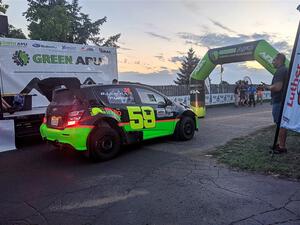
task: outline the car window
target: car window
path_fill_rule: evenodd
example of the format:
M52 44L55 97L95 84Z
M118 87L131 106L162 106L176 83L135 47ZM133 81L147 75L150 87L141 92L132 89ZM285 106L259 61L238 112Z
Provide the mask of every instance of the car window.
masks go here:
M98 97L100 94L100 98L104 103L113 104L135 104L135 100L133 94L132 89L128 87L113 87L109 88L104 88L101 90L99 90Z
M165 103L165 101L164 97L158 94L157 93L150 90L145 89L141 88L136 88L137 91L142 103L145 104L159 104L157 103L161 102Z

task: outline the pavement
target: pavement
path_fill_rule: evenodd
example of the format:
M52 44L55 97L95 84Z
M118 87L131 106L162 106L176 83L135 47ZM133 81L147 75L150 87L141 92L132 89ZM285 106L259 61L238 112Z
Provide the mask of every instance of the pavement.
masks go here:
M35 143L16 151L0 153L0 225L33 224L89 225L100 224L112 225L133 224L149 225L188 224L203 224L207 225L230 224L242 225L279 224L300 224L300 182L281 179L271 176L232 170L223 165L219 165L207 154L208 150L225 143L233 138L250 134L258 129L272 124L270 105L266 103L255 108L240 108L236 109L231 106L209 108L205 119L200 119L200 129L193 140L186 142L176 142L169 138L163 138L123 148L122 154L114 160L100 163L92 163L83 157L72 151L64 151L55 150L44 144Z

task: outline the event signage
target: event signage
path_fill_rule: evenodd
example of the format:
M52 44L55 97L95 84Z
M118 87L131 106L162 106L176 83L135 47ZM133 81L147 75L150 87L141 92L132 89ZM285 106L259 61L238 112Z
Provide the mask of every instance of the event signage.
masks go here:
M298 35L296 43L295 50L294 58L292 62L292 66L288 85L287 90L284 106L281 123L281 127L299 132L300 132L300 115L299 117L300 111L300 84L299 86L300 80L300 43L299 32L296 34Z
M0 38L0 71L1 89L4 95L14 95L19 93L25 89L28 85L34 81L44 79L50 77L76 77L80 80L82 84L89 83L95 83L110 84L112 80L118 78L117 69L117 59L116 48L106 47L91 46L79 44L52 42L46 41L26 40L7 38ZM48 100L34 89L27 94L37 94L33 98L33 107L48 105Z

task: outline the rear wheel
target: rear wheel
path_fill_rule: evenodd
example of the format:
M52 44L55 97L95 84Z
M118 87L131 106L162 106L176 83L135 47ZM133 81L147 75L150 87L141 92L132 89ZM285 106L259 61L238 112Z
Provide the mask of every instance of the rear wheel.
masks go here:
M97 129L92 135L89 146L89 155L92 160L97 161L103 161L111 159L115 157L119 152L121 143L120 136L117 131L112 128L108 126L106 127L102 127Z
M186 117L182 117L182 118L177 125L176 129L175 134L176 139L182 141L186 141L192 139L194 135L195 129L195 122L191 117L185 116Z

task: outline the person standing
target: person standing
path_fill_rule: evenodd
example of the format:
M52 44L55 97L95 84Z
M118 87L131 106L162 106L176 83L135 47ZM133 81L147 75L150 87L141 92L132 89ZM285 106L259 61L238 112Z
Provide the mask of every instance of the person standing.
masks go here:
M258 85L256 92L257 90L257 103L260 102L260 104L263 104L263 97L264 89L263 85L259 84L261 85Z
M240 105L243 106L246 104L246 95L245 97L246 93L246 89L244 81L242 81L240 87Z
M235 106L238 107L240 102L240 86L238 82L236 82L236 85L234 91L235 102Z
M256 88L252 85L254 84L250 84L249 88L248 86L249 99L249 103L248 104L250 108L253 104L254 108L256 104L255 100Z
M278 53L275 58L274 58L272 63L275 68L277 69L274 75L271 85L265 85L266 89L271 91L272 107L272 113L274 121L277 125L279 128L280 124L280 114L282 102L284 101L283 97L287 82L288 78L288 73L287 69L285 65L286 58L284 54L280 53ZM274 150L274 153L283 153L287 152L286 144L287 130L283 128L280 128L279 133L279 142Z

